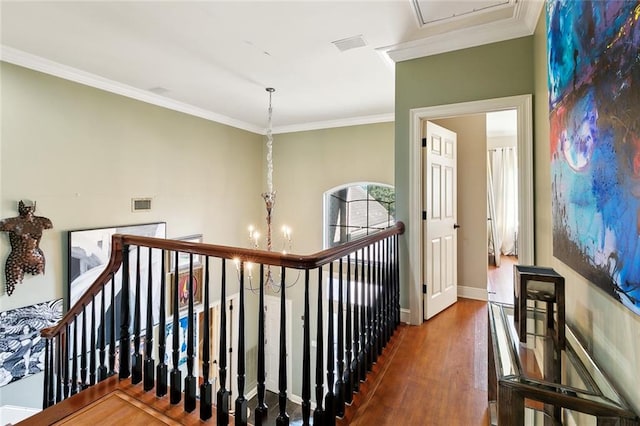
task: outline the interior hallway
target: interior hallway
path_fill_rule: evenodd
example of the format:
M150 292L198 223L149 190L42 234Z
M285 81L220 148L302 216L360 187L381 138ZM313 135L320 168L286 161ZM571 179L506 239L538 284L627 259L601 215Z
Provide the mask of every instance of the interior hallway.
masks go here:
M382 367L381 377L371 397L360 406L350 425L451 426L457 425L476 426L489 424L487 385L487 313L486 302L460 298L457 303L435 317L419 326L401 326L397 334L398 342L387 362Z

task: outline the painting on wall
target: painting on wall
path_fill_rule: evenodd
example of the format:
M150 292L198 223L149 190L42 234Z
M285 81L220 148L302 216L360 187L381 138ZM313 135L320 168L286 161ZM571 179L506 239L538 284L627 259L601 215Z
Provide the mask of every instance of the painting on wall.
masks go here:
M30 375L44 371L45 341L40 338L40 330L56 325L62 317L63 300L59 299L54 301L46 302L6 311L0 313L0 387Z
M637 58L640 47L640 1L586 1L552 0L547 3L547 33L552 188L553 254L634 312L640 315L640 63Z
M111 239L113 234L124 234L160 238L166 238L166 222L161 222L115 227L110 227L70 231L68 237L68 307L73 306L94 282L105 269L109 261L111 250ZM154 324L159 322L159 295L162 270L162 250L151 250L151 264L153 280L152 289ZM148 304L146 300L149 262L149 249L142 249L140 253L141 297L141 318L145 318ZM120 292L122 279L121 270L115 275L115 295L114 300L116 304L120 304ZM130 285L130 293L131 313L135 300L135 268L131 268ZM109 319L110 313L111 286L107 286L105 293L106 314ZM138 255L136 247L131 247L129 254L130 265L135 265ZM96 311L99 312L101 300L96 299ZM116 315L115 324L120 324L120 318Z
M187 350L189 323L189 315L184 316L179 318L178 325L178 367L186 364L188 355ZM171 369L173 366L173 342L174 330L173 323L170 319L165 326L166 338L166 346L167 350L165 356L165 362ZM194 313L191 323L191 327L194 327L194 356L197 356L197 352L198 334L196 324L196 316ZM194 375L197 375L197 361L194 361Z
M178 273L178 285L177 289L178 303L178 309L183 310L188 308L189 300L189 285L190 278L189 269L183 270ZM194 307L202 304L203 288L203 266L199 266L194 268L191 277L191 281ZM175 285L175 273L167 274L167 281L169 284L170 291L168 299L169 304L168 309L169 314L173 313L174 298L176 294Z

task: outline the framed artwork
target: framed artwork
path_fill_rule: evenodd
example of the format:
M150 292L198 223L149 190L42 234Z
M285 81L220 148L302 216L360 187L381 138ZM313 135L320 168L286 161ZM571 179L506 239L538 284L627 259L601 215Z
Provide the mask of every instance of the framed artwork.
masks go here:
M6 311L0 312L0 387L21 379L27 376L38 373L44 370L45 343L40 336L40 331L44 328L53 326L59 322L62 317L63 299L58 299L53 301L41 303Z
M73 306L82 296L104 270L110 257L112 235L117 233L160 238L166 238L166 222L161 222L144 224L68 231L68 299L67 308ZM154 324L159 321L159 293L162 270L162 250L151 250L153 283L152 289ZM141 293L141 317L146 318L147 300L149 253L149 249L142 249L140 253ZM120 304L122 276L121 270L116 273L115 280L115 303ZM130 285L130 293L131 313L135 302L135 268L131 268ZM105 307L107 318L110 318L111 285L107 285L105 291ZM135 265L137 254L137 247L131 247L129 254L130 265ZM99 298L95 303L97 313L101 307ZM115 323L121 324L117 309Z
M178 366L186 365L187 357L187 348L188 336L189 318L187 314L179 319L177 333L179 333L179 357ZM166 345L167 351L165 355L165 361L170 368L172 368L173 338L173 322L169 321L165 327ZM196 317L195 313L190 325L194 328L194 345L198 345L198 331L196 325ZM197 372L197 362L194 362L194 368ZM194 350L194 356L197 357L197 351Z
M178 252L178 270L189 268L190 264L190 253ZM174 271L176 262L175 257L175 252L171 251L167 251L166 254L167 257L165 262L166 264L167 272L170 273ZM196 234L187 236L176 238L176 240L196 243L202 243L202 234ZM198 266L202 264L202 260L200 255L194 254L193 257L193 263L194 267Z
M640 22L637 18L640 1L566 1L552 0L547 2L548 68L552 188L553 254L636 314L640 315L640 178L640 104L638 96L640 81L640 62L636 60L640 45Z
M183 270L178 273L178 304L179 310L188 309L189 295L188 288L190 279L189 270ZM203 266L193 267L192 284L192 289L194 300L194 305L198 305L202 304L203 296ZM168 273L167 279L170 290L168 299L169 301L169 314L173 313L175 290L175 273Z

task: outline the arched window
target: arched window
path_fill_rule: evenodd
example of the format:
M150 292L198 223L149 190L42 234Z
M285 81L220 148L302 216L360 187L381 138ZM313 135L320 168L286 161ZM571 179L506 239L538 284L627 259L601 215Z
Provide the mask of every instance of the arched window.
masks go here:
M324 195L324 247L329 248L358 238L388 227L395 223L395 190L393 186L368 182L363 183L350 183L327 191Z

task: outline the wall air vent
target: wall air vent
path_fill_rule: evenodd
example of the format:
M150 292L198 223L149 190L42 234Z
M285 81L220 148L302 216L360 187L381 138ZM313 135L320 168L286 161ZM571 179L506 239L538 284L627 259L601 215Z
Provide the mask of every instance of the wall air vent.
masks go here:
M132 208L132 212L139 212L150 211L151 209L151 205L152 199L150 198L132 198L132 203L131 201Z
M362 47L367 45L366 41L363 39L362 35L359 35L351 37L331 42L342 52L352 49Z

